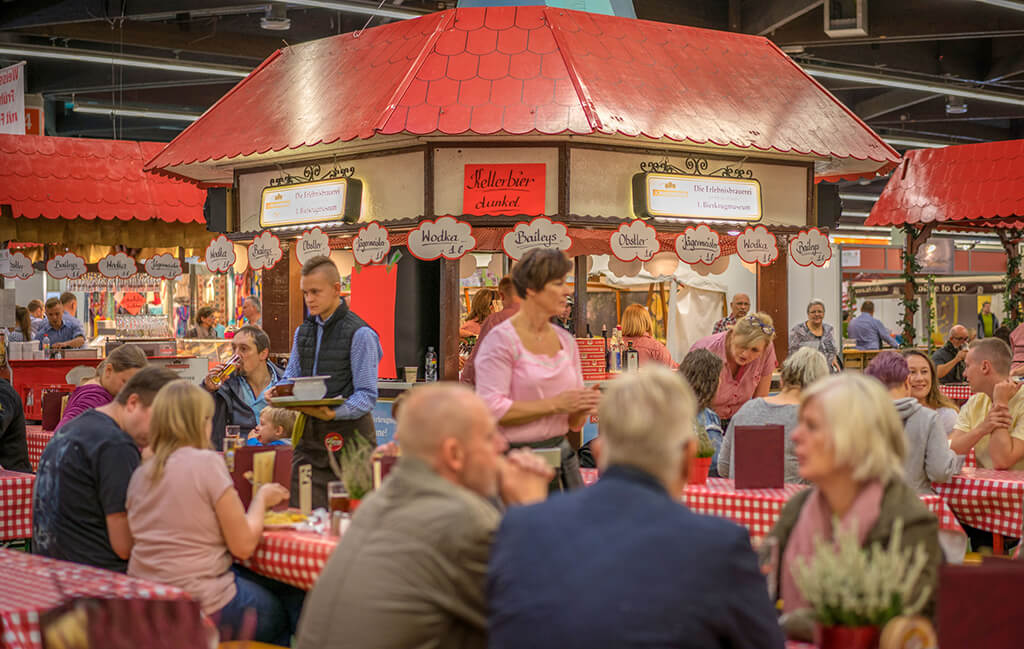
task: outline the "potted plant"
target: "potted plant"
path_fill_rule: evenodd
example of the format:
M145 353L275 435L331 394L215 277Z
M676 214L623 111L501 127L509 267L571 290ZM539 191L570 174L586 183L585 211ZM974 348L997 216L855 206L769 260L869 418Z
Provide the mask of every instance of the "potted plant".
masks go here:
M372 458L375 447L360 436L357 435L348 440L341 452L339 460L340 468L340 478L349 494L350 502L350 513L354 513L359 503L372 489Z
M837 532L834 543L817 538L814 553L808 561L798 556L793 563L793 575L797 586L812 610L817 627L816 642L819 649L877 649L883 627L896 617L914 615L922 609L931 594L931 585L926 585L914 599L914 591L928 561L924 546L902 548L903 519L897 519L893 527L893 534L888 548L883 550L877 542L868 549L860 548L855 528ZM840 529L838 519L833 519L833 529Z
M709 471L714 452L714 447L704 426L699 422L695 422L698 444L696 455L691 464L688 483L695 485L702 485L706 484Z

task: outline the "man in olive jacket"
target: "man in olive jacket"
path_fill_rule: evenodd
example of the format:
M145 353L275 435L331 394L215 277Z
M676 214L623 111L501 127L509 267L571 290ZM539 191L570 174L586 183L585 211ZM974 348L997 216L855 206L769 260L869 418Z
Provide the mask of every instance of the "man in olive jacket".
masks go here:
M501 518L499 498L506 504L523 504L544 499L552 473L545 463L530 452L514 451L506 459L498 455L505 445L484 403L467 388L451 384L435 384L414 389L401 409L396 437L401 445L402 457L383 485L362 504L305 603L296 644L299 649L392 649L402 647L470 648L487 646L487 620L484 584L493 535Z

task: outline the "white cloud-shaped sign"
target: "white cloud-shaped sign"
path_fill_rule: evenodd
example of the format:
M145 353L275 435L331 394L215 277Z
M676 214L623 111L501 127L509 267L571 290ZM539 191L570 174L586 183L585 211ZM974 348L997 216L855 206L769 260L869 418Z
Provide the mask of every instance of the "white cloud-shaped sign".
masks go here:
M459 259L476 246L476 240L473 236L471 225L448 216L438 218L434 221L429 220L421 222L419 226L408 235L408 248L411 254L418 259L428 261L443 257L450 260Z
M60 255L49 260L46 265L47 273L56 279L75 279L80 277L86 273L86 264L85 259L74 253L69 252Z
M10 278L27 279L33 276L35 272L31 261L27 256L20 252L15 252L10 255L9 264L9 272L4 274L4 277Z
M791 238L789 245L790 254L796 264L804 267L811 266L822 267L832 258L832 251L828 236L816 228L811 228L807 230L801 230L796 237Z
M254 240L248 247L247 253L250 267L255 270L267 269L271 269L280 261L283 256L283 251L278 237L268 231L264 231L254 239Z
M629 262L634 260L649 261L659 250L659 244L656 229L639 219L630 223L620 225L618 229L611 234L610 243L612 255L620 261Z
M97 264L98 270L102 276L112 279L127 279L138 273L138 267L135 258L123 252L119 252L114 254L108 255L100 259Z
M565 251L572 245L572 241L567 232L567 228L564 224L553 222L545 217L538 217L533 219L528 223L517 223L513 230L504 236L502 240L503 249L508 256L515 260L519 260L527 251L537 248L547 248Z
M680 260L688 264L711 264L721 256L721 243L719 234L706 225L702 224L696 227L687 227L684 232L676 237L675 244L675 251Z
M329 242L329 238L318 226L310 230L305 231L296 242L294 246L297 261L301 264L305 264L310 259L317 256L330 256Z
M776 237L762 225L754 227L747 227L737 239L737 253L744 262L751 263L756 263L763 266L773 263L779 254Z
M388 231L375 222L359 230L353 242L353 252L356 262L361 265L383 262L391 247L388 238Z
M168 253L163 253L146 260L144 266L146 273L152 277L163 279L172 279L182 275L182 268L180 260L176 257Z
M221 234L212 240L205 250L205 263L209 271L215 273L223 273L233 266L236 260L236 256L233 243L227 239L225 235Z

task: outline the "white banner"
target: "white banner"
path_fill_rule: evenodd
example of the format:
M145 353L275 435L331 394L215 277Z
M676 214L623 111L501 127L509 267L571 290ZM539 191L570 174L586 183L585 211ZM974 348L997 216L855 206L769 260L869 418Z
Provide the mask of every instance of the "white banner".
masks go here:
M24 89L24 63L18 63L0 70L0 133L24 135L26 133L25 122Z
M515 260L519 260L528 251L535 248L547 248L565 251L571 247L572 241L567 232L567 226L544 217L536 217L528 223L521 222L516 224L512 231L503 236L502 243L505 254Z
M828 236L815 227L807 230L801 230L796 237L791 238L789 244L790 254L795 263L803 267L813 266L822 267L832 258L832 251Z
M721 220L756 221L761 218L760 182L752 179L731 179L681 175L647 174L645 178L647 211L650 216L702 218Z
M476 240L473 236L471 225L449 216L439 217L436 221L428 220L421 222L419 226L409 234L407 243L409 252L418 259L428 261L443 257L450 260L456 260L460 258L476 246Z
M388 231L375 222L371 222L368 226L359 229L353 241L353 254L356 262L361 265L367 265L373 263L382 263L391 247L388 237Z
M295 251L296 258L299 264L303 265L310 259L317 256L330 256L329 242L329 238L318 226L310 230L304 231L293 247Z
M627 262L635 260L648 261L658 252L659 246L656 230L642 221L637 220L627 224L620 225L618 229L611 233L610 244L612 254L620 261Z
M745 228L742 234L737 237L737 253L743 261L751 264L756 263L763 266L769 265L775 261L779 254L776 237L762 225Z
M711 264L722 255L720 235L704 224L694 227L687 227L684 232L676 237L675 246L675 251L680 260L691 265L701 263L707 265Z

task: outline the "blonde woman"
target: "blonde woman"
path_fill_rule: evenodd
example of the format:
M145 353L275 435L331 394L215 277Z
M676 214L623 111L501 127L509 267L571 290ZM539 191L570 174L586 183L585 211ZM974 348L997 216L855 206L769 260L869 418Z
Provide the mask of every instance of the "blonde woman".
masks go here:
M860 374L846 373L819 381L804 392L801 402L798 423L793 435L800 477L814 485L789 499L768 538L777 539L779 549L781 597L790 620L787 630L792 636L805 638L812 626L807 603L794 582L791 570L796 558L807 560L814 552L816 539L832 540L835 536L834 519L844 529L855 529L863 548L877 543L888 548L896 518L903 521L902 546L907 547L924 546L928 557L926 567L914 589L912 599L929 586L933 603L942 553L939 543L937 518L922 504L915 490L903 480L903 459L906 452L906 443L900 419L889 395L877 380Z
M189 593L216 622L225 640L237 636L247 609L256 611L255 640L287 646L295 629L303 595L301 591L259 576L235 565L232 558L247 559L253 554L261 538L265 511L288 498L288 490L277 484L265 484L256 493L246 513L221 456L210 448L209 438L214 407L212 398L200 387L181 379L167 384L154 398L150 427L153 456L135 471L128 488L126 502L129 526L134 539L127 574L179 587Z
M69 397L60 421L57 426L58 430L66 423L85 411L109 404L132 376L148 365L148 359L137 345L125 344L116 348L97 367L97 375L75 389Z
M638 304L634 304L627 307L622 314L622 330L625 344L632 343L634 349L639 352L639 362L641 367L651 363L658 363L671 368L676 367L666 346L653 337L654 325L653 320L647 308Z
M768 396L772 376L777 364L773 342L776 334L772 318L767 314L759 312L739 318L731 329L698 340L690 349L707 349L723 360L723 364L718 391L712 403L712 407L722 420L723 427L727 426L728 420L751 398Z

